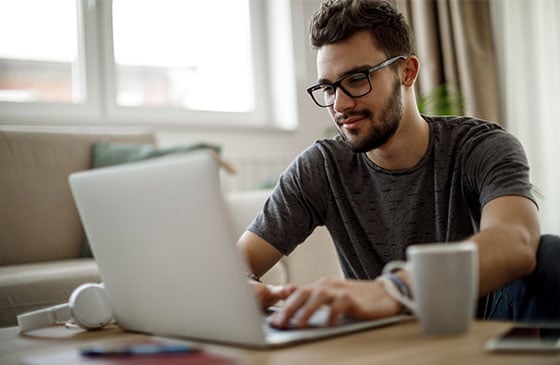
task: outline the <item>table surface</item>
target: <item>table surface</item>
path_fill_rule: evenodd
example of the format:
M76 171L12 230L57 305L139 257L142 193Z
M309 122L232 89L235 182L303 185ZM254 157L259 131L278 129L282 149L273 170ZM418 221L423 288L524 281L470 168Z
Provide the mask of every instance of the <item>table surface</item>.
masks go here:
M461 335L445 337L436 337L423 334L418 323L414 320L389 326L332 338L270 350L255 350L215 344L202 343L202 347L210 353L224 355L232 358L239 364L382 364L450 364L454 365L469 364L560 364L560 353L493 353L483 350L486 341L508 329L512 323L476 321L468 333ZM118 327L114 325L102 330L88 332L77 329L68 329L63 326L54 326L29 332L23 336L16 327L4 328L0 329L0 365L21 364L23 359L47 357L59 354L73 352L82 347L97 344L112 344L120 342L129 342L150 339L148 335L124 332Z

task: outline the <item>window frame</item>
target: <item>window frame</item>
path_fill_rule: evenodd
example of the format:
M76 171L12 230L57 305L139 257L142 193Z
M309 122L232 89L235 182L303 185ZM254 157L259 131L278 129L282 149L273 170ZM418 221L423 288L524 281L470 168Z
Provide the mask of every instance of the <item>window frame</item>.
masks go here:
M80 91L84 97L84 101L80 103L20 102L0 101L0 125L11 122L18 123L31 122L35 124L67 124L78 125L82 124L123 125L139 124L155 126L233 127L274 128L271 114L271 100L266 35L268 31L266 21L267 1L249 0L252 55L254 70L255 110L250 112L224 112L191 110L182 108L166 107L124 106L117 104L112 22L112 0L75 0L77 9L78 39L79 54L80 84L84 89Z
M79 70L81 93L84 98L83 102L77 103L51 102L18 102L0 101L0 119L2 123L9 122L32 122L37 124L66 123L75 123L78 118L80 123L100 121L101 117L99 74L99 66L94 56L98 51L97 47L95 9L90 0L76 0L77 22L78 56L77 65Z

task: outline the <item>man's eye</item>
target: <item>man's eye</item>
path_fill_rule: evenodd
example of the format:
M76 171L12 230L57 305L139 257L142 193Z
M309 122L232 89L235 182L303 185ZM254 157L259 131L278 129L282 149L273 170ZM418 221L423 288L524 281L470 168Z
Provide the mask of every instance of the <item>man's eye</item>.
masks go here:
M322 85L321 88L322 92L326 95L330 95L334 94L334 88L330 85Z
M353 75L347 77L346 80L346 82L350 85L354 85L363 83L367 81L367 77L365 74L361 73Z

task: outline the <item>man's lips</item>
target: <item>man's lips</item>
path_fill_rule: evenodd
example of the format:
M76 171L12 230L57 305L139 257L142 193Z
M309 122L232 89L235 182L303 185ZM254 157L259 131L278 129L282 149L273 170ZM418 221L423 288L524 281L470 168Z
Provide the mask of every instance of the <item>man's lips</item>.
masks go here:
M355 129L359 128L365 119L365 117L363 116L353 116L351 117L339 120L338 123L342 128L349 130Z

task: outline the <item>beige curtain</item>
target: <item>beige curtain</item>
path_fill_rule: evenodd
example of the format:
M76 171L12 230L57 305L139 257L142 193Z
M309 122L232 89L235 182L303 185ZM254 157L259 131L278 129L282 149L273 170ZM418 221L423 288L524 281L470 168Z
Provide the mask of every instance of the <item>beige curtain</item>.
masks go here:
M416 38L417 52L421 62L420 76L417 84L419 96L427 95L439 86L444 84L451 92L458 91L463 101L463 114L501 123L500 108L493 37L491 28L489 0L391 0L403 14L413 29Z

